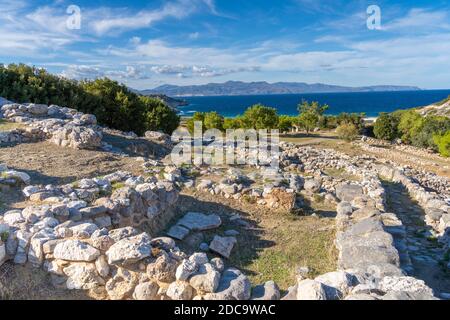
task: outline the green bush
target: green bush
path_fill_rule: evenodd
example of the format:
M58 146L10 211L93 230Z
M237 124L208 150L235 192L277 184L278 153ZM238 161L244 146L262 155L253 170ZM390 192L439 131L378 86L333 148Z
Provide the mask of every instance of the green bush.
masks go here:
M419 127L415 130L413 135L411 138L411 144L414 146L424 148L431 148L437 151L438 149L436 145L433 137L436 135L443 135L450 130L450 119L442 116L428 116L423 118Z
M269 107L264 106L260 104L257 104L247 109L240 120L245 129L253 129L257 130L262 129L276 129L278 125L279 119L276 109Z
M223 131L224 129L224 119L221 115L216 112L209 112L205 114L204 119L204 123L207 130L212 129L217 129Z
M173 110L162 104L159 100L140 96L132 92L125 86L106 78L93 81L83 81L79 82L50 74L45 70L27 66L23 64L11 64L7 66L0 65L0 95L6 99L23 103L30 102L50 105L54 104L79 110L80 112L93 114L97 117L99 124L124 131L133 131L138 134L142 134L147 130L160 130L170 134L179 124L179 118Z
M359 130L355 124L351 123L344 123L337 127L336 131L339 137L344 140L349 141L347 142L353 141L357 138L359 134Z
M202 130L205 131L206 129L204 122L205 118L205 113L201 112L195 112L192 117L188 119L187 123L187 127L190 133L193 134L194 132L194 128L195 122L202 122Z
M435 134L433 138L434 142L436 145L440 154L445 157L450 157L450 131L447 131L444 135Z
M224 130L233 129L238 129L243 127L242 120L242 118L241 117L237 117L235 118L226 118L225 117L223 126Z
M381 113L376 122L374 126L374 134L376 138L386 140L393 140L398 137L398 131L397 127L399 122L397 117L396 117L391 114L385 113Z

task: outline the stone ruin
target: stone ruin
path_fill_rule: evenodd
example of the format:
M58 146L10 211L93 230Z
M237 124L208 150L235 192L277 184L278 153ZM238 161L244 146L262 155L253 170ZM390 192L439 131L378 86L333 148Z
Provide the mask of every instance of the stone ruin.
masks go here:
M0 118L25 125L25 128L18 128L8 133L4 133L0 136L1 142L8 143L15 143L30 142L48 140L56 145L78 149L95 149L102 146L102 133L101 128L97 126L97 121L94 115L84 114L73 109L60 107L55 105L50 106L39 104L4 104L0 110Z

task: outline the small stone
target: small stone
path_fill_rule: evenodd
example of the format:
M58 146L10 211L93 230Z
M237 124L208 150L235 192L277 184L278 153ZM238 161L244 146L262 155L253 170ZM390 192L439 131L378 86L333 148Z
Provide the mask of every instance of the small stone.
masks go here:
M210 250L211 250L221 255L226 258L229 258L232 250L237 241L235 237L225 237L215 236L213 240L210 245Z
M102 255L95 261L95 265L97 269L97 271L101 277L105 278L109 275L110 271L110 268L108 263L106 257Z
M185 259L182 262L178 267L176 271L176 280L183 281L187 281L189 277L197 271L197 264L194 262Z
M172 299L173 300L191 300L194 295L194 290L191 285L185 282L174 282L172 283L171 283L167 290L166 295Z
M179 225L174 225L176 226L171 227L167 234L168 236L178 240L182 240L189 234L190 230L186 228Z
M137 285L133 294L133 298L136 300L158 300L158 293L159 287L157 283L153 281L149 281L151 282L145 282L138 285Z
M264 285L256 286L252 291L252 300L261 300L265 301L276 300L280 300L280 293L279 288L276 284L276 283L272 281L267 281Z
M297 300L327 300L326 292L324 286L319 282L313 280L307 279L300 281L297 286Z
M207 263L208 264L201 265L196 273L190 278L189 282L191 286L195 289L200 292L207 293L211 293L215 292L218 287L220 278L220 274L214 268L211 264Z
M208 257L207 257L206 253L193 253L189 258L190 261L194 263L198 266L208 263L209 261Z
M225 267L224 261L220 258L212 258L210 262L213 267L220 273L224 271Z

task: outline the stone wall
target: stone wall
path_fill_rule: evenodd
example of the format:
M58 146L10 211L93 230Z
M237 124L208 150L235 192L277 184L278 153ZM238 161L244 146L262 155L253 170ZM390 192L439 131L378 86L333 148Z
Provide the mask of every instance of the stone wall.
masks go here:
M5 104L0 109L0 118L4 118L9 121L20 123L26 126L26 129L19 129L0 135L0 142L13 143L29 142L33 141L48 140L56 145L78 149L96 149L102 145L102 132L101 128L97 126L97 122L95 116L81 113L73 109L60 107L55 105L50 106L35 104Z

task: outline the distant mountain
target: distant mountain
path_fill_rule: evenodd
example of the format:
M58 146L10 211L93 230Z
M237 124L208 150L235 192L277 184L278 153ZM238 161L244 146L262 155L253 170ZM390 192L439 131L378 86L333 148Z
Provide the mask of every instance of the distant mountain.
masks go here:
M135 93L161 100L162 102L168 106L173 109L176 109L181 106L185 106L189 104L188 103L187 101L181 99L177 99L173 98L161 93L156 93L148 92L151 90L142 90L142 91L131 88L130 89L131 91Z
M171 85L163 85L153 89L141 91L142 94L164 94L170 96L218 96L222 95L226 96L235 95L259 95L282 94L320 93L345 92L369 92L392 91L410 91L421 90L417 87L405 86L393 86L387 85L360 87L350 87L330 85L318 83L314 84L287 82L270 83L266 82L251 82L249 83L237 81L230 81L223 83L213 83L202 85L181 86Z

